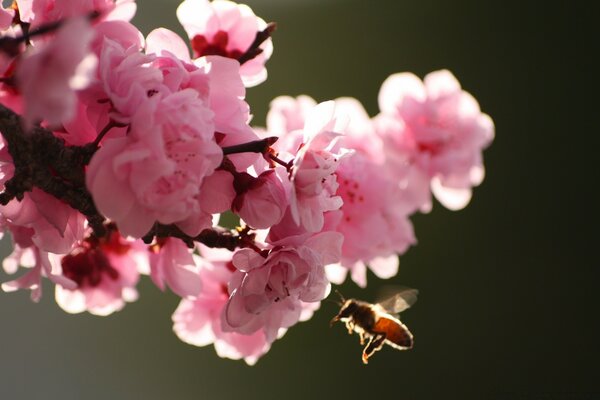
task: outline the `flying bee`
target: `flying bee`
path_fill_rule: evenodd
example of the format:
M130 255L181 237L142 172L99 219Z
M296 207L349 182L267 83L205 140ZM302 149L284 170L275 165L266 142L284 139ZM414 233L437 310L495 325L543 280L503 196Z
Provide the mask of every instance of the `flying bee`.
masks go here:
M407 350L413 348L413 336L406 326L399 319L399 313L413 305L417 299L418 290L414 289L404 288L389 298L377 304L351 299L346 300L341 294L337 292L341 299L341 308L339 312L330 322L330 326L339 321L344 322L349 334L355 332L359 334L361 346L366 344L362 354L362 360L364 364L368 364L368 359L385 344L399 350Z

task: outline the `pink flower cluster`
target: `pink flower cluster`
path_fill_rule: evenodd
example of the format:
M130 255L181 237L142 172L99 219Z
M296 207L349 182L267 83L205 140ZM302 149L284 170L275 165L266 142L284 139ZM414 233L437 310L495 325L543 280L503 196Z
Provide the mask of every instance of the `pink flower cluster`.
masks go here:
M366 286L368 267L378 278L389 279L398 273L398 256L416 243L410 215L431 209L431 193L448 209L461 209L471 200L472 188L483 181L482 151L493 141L494 124L448 70L431 73L423 81L411 74L394 74L383 83L379 97L381 113L372 119L356 99L344 98L319 104L307 96L277 98L272 102L265 129L250 126L250 108L244 99L246 89L267 79L265 64L274 49L270 38L256 41L269 27L246 6L223 0L185 0L176 11L190 42L161 27L145 37L129 22L136 10L134 0L16 0L16 7L0 10L0 36L16 40L10 51L0 51L0 104L23 116L24 133L39 125L71 147L96 146L81 183L62 177L66 186L89 193L107 231L100 236L82 211L36 187L0 206L0 229L11 235L15 251L2 263L7 274L27 269L19 278L1 285L4 290L30 289L35 302L40 298L43 277L55 283L57 304L68 312L107 315L137 299L136 283L145 274L162 290L168 288L182 300L173 317L175 333L185 342L199 346L213 344L218 355L254 364L288 328L311 317L334 283L341 284L348 274L359 286ZM0 188L11 189L20 168L7 140L0 137ZM218 226L218 215L229 211L240 219L240 227L230 232ZM59 28L20 42L25 24L32 30L57 22ZM235 246L211 242L212 249L201 244L206 237L235 240Z

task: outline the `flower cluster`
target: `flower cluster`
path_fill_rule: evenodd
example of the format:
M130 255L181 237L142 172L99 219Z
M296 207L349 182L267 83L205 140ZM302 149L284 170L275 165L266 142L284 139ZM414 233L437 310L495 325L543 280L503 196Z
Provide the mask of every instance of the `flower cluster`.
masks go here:
M136 283L145 274L162 290L168 288L182 300L173 317L175 333L185 342L200 346L213 344L219 356L255 363L288 328L311 317L334 283L341 284L348 274L359 286L366 286L367 268L384 280L398 274L398 256L416 243L410 215L432 209L432 195L452 211L466 206L483 175L482 151L493 141L494 124L448 70L431 73L423 81L408 73L392 75L384 82L379 95L380 114L371 118L357 99L343 98L318 104L308 96L276 98L271 104L265 128L253 127L244 91L267 79L266 63L273 51L271 35L275 27L256 16L249 7L224 0L184 0L176 13L189 38L160 27L145 37L130 21L137 7L133 0L16 0L10 8L0 7L0 230L10 234L15 251L2 263L6 273L26 272L1 286L4 291L30 288L34 302L40 298L43 277L54 283L56 301L66 312L108 315L137 299ZM219 215L227 212L239 218L239 227L230 231L218 225Z

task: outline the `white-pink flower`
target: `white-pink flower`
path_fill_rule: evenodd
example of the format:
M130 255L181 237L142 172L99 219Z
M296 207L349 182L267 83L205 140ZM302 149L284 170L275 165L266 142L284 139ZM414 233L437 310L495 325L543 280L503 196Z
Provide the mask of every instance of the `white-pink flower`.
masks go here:
M310 232L320 232L324 223L324 213L339 209L342 204L341 198L335 195L337 188L337 182L334 174L341 158L350 154L347 150L335 150L336 141L345 128L347 122L335 116L335 102L326 102L318 105L310 112L305 122L303 133L304 137L303 144L296 154L292 166L290 178L292 185L292 190L290 198L290 211L295 222Z
M265 29L267 25L264 20L256 16L248 6L224 0L186 0L177 8L177 17L188 35L195 58L214 55L231 58L236 60L249 49L259 31ZM269 38L259 48L263 50L258 56L242 65L239 71L246 87L256 86L266 80L267 76L265 64L272 54L273 48L272 42Z
M62 122L71 120L75 115L77 97L75 91L83 89L88 85L97 64L97 60L94 54L90 52L89 45L95 33L84 18L74 18L65 22L64 26L60 28L52 40L31 48L25 54L19 64L15 76L17 85L23 96L25 104L24 117L28 124L44 119L49 125L56 125Z
M338 262L343 238L338 232L322 232L308 239L304 244L297 246L278 246L271 250L268 255L260 254L251 249L240 249L233 255L233 264L237 270L229 283L230 298L223 314L223 330L245 334L251 334L259 330L263 330L269 343L275 340L281 328L288 328L298 322L303 310L303 302L318 302L324 298L329 290L329 284L324 271L324 265Z
M378 124L380 133L386 144L387 154L392 163L408 163L419 171L412 176L421 174L423 179L430 180L432 192L443 205L452 210L464 208L470 200L473 186L479 185L484 178L484 169L482 159L482 151L493 141L494 127L491 117L482 113L476 100L469 94L461 89L459 82L449 71L443 70L428 74L423 82L413 74L403 73L390 76L383 84L379 96L379 103L382 114Z

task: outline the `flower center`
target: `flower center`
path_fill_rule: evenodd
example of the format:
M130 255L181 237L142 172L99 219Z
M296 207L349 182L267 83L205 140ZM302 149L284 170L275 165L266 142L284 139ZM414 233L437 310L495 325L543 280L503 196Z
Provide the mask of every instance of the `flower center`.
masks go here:
M210 42L204 35L197 35L192 38L191 45L196 57L215 55L226 57L234 59L239 59L243 53L242 51L234 49L235 50L227 50L228 41L229 41L228 33L224 31L218 31L213 37Z
M90 237L85 239L80 247L70 254L66 255L62 260L63 275L77 283L78 287L96 287L100 285L103 280L107 278L116 281L119 277L119 273L111 264L107 254L112 253L118 255L124 254L129 250L130 245L126 243L116 231L112 231L106 239L99 239L95 237Z

